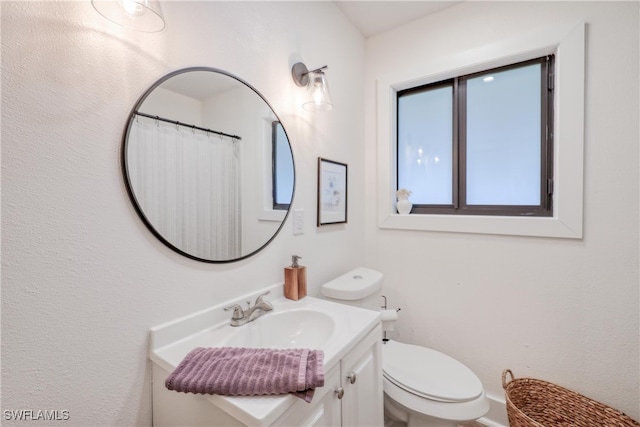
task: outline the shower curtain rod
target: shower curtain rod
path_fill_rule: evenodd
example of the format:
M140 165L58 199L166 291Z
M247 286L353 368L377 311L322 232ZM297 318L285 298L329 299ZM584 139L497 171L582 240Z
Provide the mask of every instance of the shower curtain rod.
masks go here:
M160 117L156 115L156 116L151 115L137 111L135 111L134 114L145 117L164 122L186 127L193 129L228 137L234 139L239 140L243 139L239 136L235 135L231 135L226 133L221 132L184 123Z

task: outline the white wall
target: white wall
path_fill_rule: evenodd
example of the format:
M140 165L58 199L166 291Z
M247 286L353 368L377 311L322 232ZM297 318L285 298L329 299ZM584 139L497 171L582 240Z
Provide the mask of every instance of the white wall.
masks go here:
M70 420L63 425L148 425L151 420L150 372L147 357L149 327L279 282L292 254L301 255L307 268L311 295L317 293L319 284L364 262L364 175L363 40L331 2L162 2L168 29L158 34L135 33L115 26L96 14L89 1L63 2L1 2L2 39L2 410L69 410ZM140 95L157 79L170 71L189 66L211 66L233 73L254 85L270 102L282 120L292 142L297 171L294 207L305 209L305 235L293 237L290 219L272 244L256 256L240 262L220 265L199 263L177 255L154 238L139 219L126 194L120 167L121 134L129 112ZM316 162L318 155L349 164L349 224L315 228ZM301 58L311 67L330 65L327 73L333 93L334 112L314 115L300 109L302 92L290 78L290 65ZM4 420L2 425L30 425Z
M160 34L133 33L108 23L91 8L90 2L4 2L0 2L2 49L2 410L39 409L70 410L71 419L63 425L142 425L150 423L150 379L146 355L148 327L280 281L291 254L298 253L308 267L311 294L317 293L319 284L363 262L384 272L389 303L402 308L397 337L443 350L473 367L494 396L503 394L498 379L503 368L512 368L517 376L533 375L566 385L640 418L639 398L638 185L638 3L467 2L368 41L365 60L365 43L330 2L162 2L168 27ZM585 239L572 240L377 230L376 195L375 77L392 67L409 67L422 56L463 50L499 39L506 32L536 28L543 22L574 22L583 18L588 24L585 140ZM238 263L219 265L198 263L173 253L148 232L129 203L120 170L120 138L130 108L151 83L169 71L196 64L224 69L250 82L271 102L291 137L297 173L294 207L305 209L305 235L292 236L290 219L272 244L256 256ZM349 224L315 229L316 160L318 155L349 164ZM300 58L311 67L327 64L335 110L328 114L313 114L300 109L301 90L291 82L289 66Z
M438 349L464 362L478 374L491 395L500 399L503 395L500 378L502 370L510 367L517 377L530 376L549 380L573 389L640 418L639 243L638 117L639 11L638 2L466 2L367 40L365 93L366 217L366 265L379 268L385 275L385 291L393 307L402 307L396 338ZM376 78L391 72L421 67L421 59L438 55L454 55L521 33L537 30L547 25L571 25L583 20L587 22L585 110L585 171L584 240L572 240L391 230L377 229L376 206Z
M148 95L143 104L145 108L138 108L138 111L149 115L161 117L203 127L203 106L201 101L158 86ZM148 120L150 123L152 119L138 117L137 120Z

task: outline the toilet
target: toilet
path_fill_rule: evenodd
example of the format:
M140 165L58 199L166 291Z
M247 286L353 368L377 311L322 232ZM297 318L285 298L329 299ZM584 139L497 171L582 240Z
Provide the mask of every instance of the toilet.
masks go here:
M451 357L440 352L424 347L402 343L392 340L384 340L382 347L383 380L385 419L394 426L406 423L408 427L437 427L458 426L462 423L473 421L485 415L489 409L489 401L480 380L468 367ZM383 300L381 294L383 276L380 272L362 267L351 271L323 285L321 291L326 300L380 311ZM382 328L386 335L393 329L396 318L395 311L385 310L382 316Z

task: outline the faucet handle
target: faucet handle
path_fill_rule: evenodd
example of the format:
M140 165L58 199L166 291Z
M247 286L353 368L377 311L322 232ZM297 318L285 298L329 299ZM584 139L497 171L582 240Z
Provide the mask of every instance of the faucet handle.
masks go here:
M233 310L232 320L239 320L244 318L244 312L242 308L239 304L235 304L231 306L223 309L227 311Z
M263 301L263 297L271 293L269 292L271 291L266 291L266 292L262 294L257 297L255 302L254 305L259 303Z

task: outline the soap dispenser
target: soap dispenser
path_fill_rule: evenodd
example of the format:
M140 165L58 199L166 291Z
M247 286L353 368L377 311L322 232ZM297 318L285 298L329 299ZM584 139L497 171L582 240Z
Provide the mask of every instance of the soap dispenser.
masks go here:
M307 294L306 271L306 267L298 265L298 261L301 257L293 254L292 259L292 265L284 269L285 280L284 287L284 294L286 298L293 300L298 300L305 297Z

